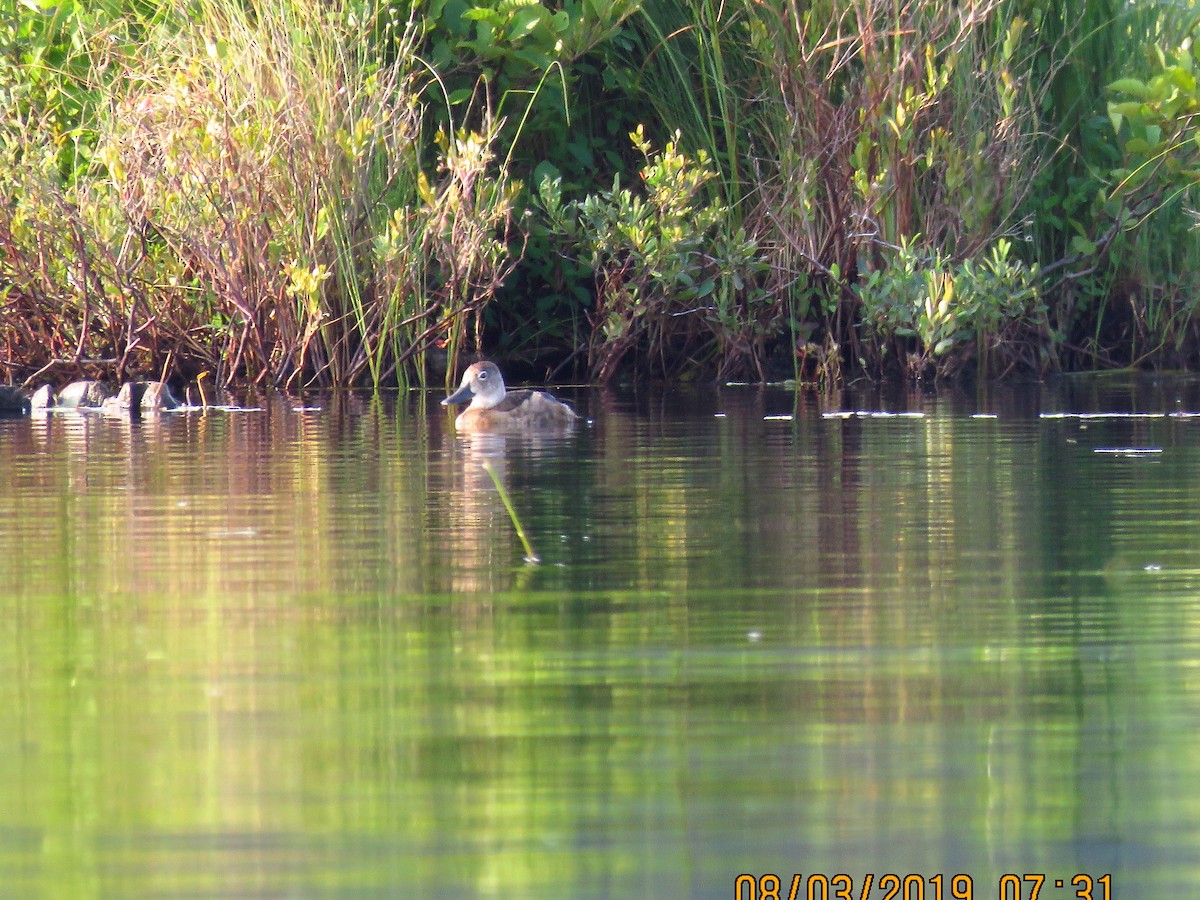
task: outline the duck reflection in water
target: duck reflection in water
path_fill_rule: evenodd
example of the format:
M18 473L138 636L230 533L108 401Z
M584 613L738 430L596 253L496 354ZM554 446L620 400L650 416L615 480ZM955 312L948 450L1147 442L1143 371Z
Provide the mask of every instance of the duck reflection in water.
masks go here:
M441 405L448 406L469 403L468 408L456 418L455 425L458 430L471 432L492 431L548 431L568 429L580 418L571 408L545 392L533 390L507 391L499 369L493 362L483 361L471 365L464 374L457 390L443 400Z
M445 500L438 504L437 518L444 531L445 564L439 568L452 593L499 593L528 586L538 567L526 564L530 555L550 560L551 566L561 559L553 547L544 546L545 536L539 534L537 516L570 505L569 493L555 477L548 483L541 477L549 467L554 472L562 467L554 464L574 445L577 433L574 429L544 430L508 429L445 432L445 452L439 455L444 466ZM503 487L533 542L532 552L526 550L489 468Z

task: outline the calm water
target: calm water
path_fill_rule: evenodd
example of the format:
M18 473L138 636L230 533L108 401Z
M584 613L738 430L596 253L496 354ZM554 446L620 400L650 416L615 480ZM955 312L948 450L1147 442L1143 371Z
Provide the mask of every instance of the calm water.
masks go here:
M1072 897L1071 878L1112 874L1113 897L1186 897L1200 881L1200 417L1200 381L1068 379L977 394L848 393L828 399L763 388L573 395L592 423L567 439L455 438L434 396L250 397L247 410L179 413L138 423L78 414L0 422L0 897L735 897L793 879L846 873L855 896L886 873L918 876L930 898L940 873L945 896L1004 897L1004 873L1046 875L1041 897ZM501 475L542 563L529 565L483 461Z

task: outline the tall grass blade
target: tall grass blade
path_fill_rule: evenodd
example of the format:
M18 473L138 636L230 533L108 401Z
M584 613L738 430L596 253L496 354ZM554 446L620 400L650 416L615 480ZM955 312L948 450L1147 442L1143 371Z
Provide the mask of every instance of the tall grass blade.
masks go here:
M503 485L498 475L489 461L485 461L482 465L483 469L489 474L508 513L526 553L525 562L532 565L540 564L540 559L532 548L506 490Z

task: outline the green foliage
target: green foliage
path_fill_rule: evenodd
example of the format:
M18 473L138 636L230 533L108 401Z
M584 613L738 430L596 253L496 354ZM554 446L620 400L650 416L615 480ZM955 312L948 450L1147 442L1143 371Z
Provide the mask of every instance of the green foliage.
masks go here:
M1189 5L1096 3L1079 4L1064 0L1026 4L1042 39L1038 55L1030 62L1030 77L1051 85L1040 110L1050 163L1034 177L1035 188L1026 207L1033 247L1048 276L1045 287L1053 327L1062 334L1066 365L1124 365L1147 357L1136 347L1173 345L1179 337L1179 315L1150 312L1178 291L1178 276L1200 266L1196 243L1186 227L1186 205L1171 200L1187 184L1176 176L1188 167L1186 146L1168 150L1171 128L1155 118L1171 114L1171 94L1185 88L1190 61L1181 58L1177 67L1163 47L1188 46L1195 16ZM1171 322L1170 331L1152 334L1147 330ZM1156 241L1152 251L1145 246L1151 234ZM1181 79L1179 86L1167 87L1173 79ZM1165 91L1154 100L1150 92Z
M437 73L438 89L426 111L435 128L446 128L441 119L448 116L479 130L477 115L484 109L498 126L494 141L502 154L504 172L534 187L546 176L560 177L568 190L589 190L629 167L624 135L637 121L626 95L613 90L615 51L628 45L626 20L638 7L638 0L570 0L552 5L530 0L488 0L469 4L460 0L438 0L420 5L422 37L418 51ZM498 302L486 308L487 339L498 352L508 355L549 353L559 357L580 345L582 324L590 298L590 275L584 268L562 258L544 229L534 220L522 262L497 289Z
M1069 361L1157 361L1194 359L1200 248L1191 229L1200 154L1193 125L1200 103L1189 36L1195 15L1182 7L1045 0L958 3L662 0L420 0L344 0L316 5L287 0L139 0L133 3L25 0L0 21L0 291L5 307L0 334L26 374L43 365L67 370L216 372L219 378L339 384L423 378L431 347L570 357L586 348L593 373L764 375L765 367L838 373L841 360L865 359L874 369L999 372Z
M535 83L554 63L580 56L608 37L637 6L630 0L603 2L568 0L551 8L535 0L484 0L471 4L458 0L434 0L423 5L422 23L428 42L428 61L437 70L452 78L465 71L472 82L481 76L488 80L508 77L514 86L520 82ZM452 102L464 102L467 95L452 96Z
M886 269L872 271L855 287L863 308L862 321L880 355L892 351L904 361L911 375L920 376L931 368L938 377L957 374L973 361L993 374L998 365L1003 373L1021 365L1040 372L1046 365L1053 349L1044 306L1030 267L1011 258L1011 243L1001 238L981 260L968 260L955 264L939 255L922 257L911 242L902 244Z
M863 270L886 268L886 260L903 244L920 258L970 258L1017 231L1032 179L1042 164L1035 139L1038 86L1022 80L1023 67L1029 58L1032 28L1011 6L977 2L961 5L878 2L848 5L835 2L807 7L769 0L746 8L746 32L761 73L754 82L764 100L745 106L743 137L754 176L745 219L747 230L768 252L772 270L768 288L783 297L828 354L844 352L856 358L879 357L863 341L861 297L854 287Z
M646 0L628 23L626 43L613 51L621 65L615 66L610 80L634 97L638 97L653 114L651 134L660 133L663 137L677 132L685 145L705 150L714 174L704 188L716 202L726 205L736 222L742 211L739 207L749 188L743 170L749 160L751 148L744 126L751 96L747 92L755 76L756 59L750 45L751 5L691 0L682 3Z
M0 209L0 283L37 323L56 305L66 326L44 345L56 355L50 363L82 365L86 358L117 360L118 371L162 365L164 356L189 369L209 368L219 378L344 384L424 375L420 357L436 342L457 349L510 265L515 188L498 169L494 149L497 127L485 109L473 113L481 130L447 130L427 165L420 104L427 71L415 60L412 24L368 3L346 2L309 7L282 1L258 5L250 15L241 4L202 0L186 5L163 5L151 42L116 42L103 53L80 54L90 64L81 80L106 85L93 99L90 154L70 172L30 174L37 147L27 139L6 145L25 181L19 202ZM366 21L398 51L383 62L357 37ZM57 123L57 107L43 99L29 105Z
M624 21L637 7L636 0L569 0L549 6L536 0L484 0L470 4L460 0L436 0L420 5L421 44L418 49L437 76L450 107L486 106L501 124L501 143L512 148L511 160L517 172L528 175L539 165L548 162L560 171L577 174L595 165L603 136L590 127L582 129L571 127L582 111L575 110L595 88L590 84L608 64L602 49L621 34ZM516 147L520 135L526 141Z
M578 247L595 274L597 298L593 313L589 361L599 381L612 379L625 355L636 348L665 374L685 373L689 361L717 356L722 371L753 359L763 336L769 332L759 316L771 316L763 294L753 286L764 267L755 242L744 235L724 230L729 210L706 199L704 186L715 174L703 149L690 158L679 149L677 137L656 153L640 128L629 136L645 162L639 174L643 190L634 192L615 179L612 188L564 203L559 179L545 179L537 200L565 248Z
M1188 225L1188 211L1194 192L1197 155L1189 130L1197 99L1188 35L1192 26L1188 12L1159 6L1114 8L1088 5L1084 22L1092 22L1055 79L1072 87L1051 95L1063 103L1070 97L1073 114L1062 119L1074 129L1061 140L1073 149L1072 155L1058 154L1039 191L1032 218L1047 271L1057 279L1047 287L1053 321L1073 355L1067 362L1113 365L1185 359L1184 342L1193 339L1189 285L1200 264L1200 250ZM1115 53L1113 46L1119 39L1135 52ZM1175 53L1163 49L1179 40ZM1093 104L1082 108L1081 95Z
M1104 178L1106 190L1095 205L1096 234L1075 239L1074 248L1084 257L1103 253L1121 261L1124 276L1118 296L1097 328L1093 346L1096 355L1117 353L1135 364L1150 362L1175 366L1188 360L1196 334L1197 297L1200 293L1200 258L1189 210L1194 208L1200 176L1200 148L1194 123L1200 111L1200 91L1190 39L1169 51L1158 41L1148 50L1149 67L1144 77L1125 76L1109 84L1108 120L1120 157Z
M150 336L136 332L132 314L136 308L148 314L146 284L131 272L127 260L136 253L136 244L122 244L127 225L105 186L89 182L97 139L97 106L117 76L106 64L142 37L146 29L138 4L123 10L118 4L36 3L16 3L0 23L0 197L0 292L4 305L0 331L7 345L21 349L16 358L28 367L67 360L118 374L154 354ZM4 363L10 380L15 374L11 358Z
M1125 200L1124 205L1135 209L1159 198L1165 192L1186 189L1200 183L1200 135L1194 125L1200 110L1200 85L1195 72L1195 61L1189 45L1185 44L1169 54L1159 45L1154 48L1155 71L1146 81L1128 77L1119 79L1108 86L1110 92L1132 98L1108 103L1109 116L1124 155L1123 165L1113 170L1111 198Z

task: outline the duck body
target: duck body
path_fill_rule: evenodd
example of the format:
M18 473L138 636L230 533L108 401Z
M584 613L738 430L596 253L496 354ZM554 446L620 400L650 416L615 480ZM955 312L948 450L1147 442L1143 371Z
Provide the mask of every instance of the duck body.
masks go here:
M570 427L579 417L570 407L544 392L533 390L507 391L499 368L492 362L473 363L465 372L457 390L443 400L441 405L448 406L469 403L468 408L455 419L456 428L465 431L524 430L533 431L561 430Z

